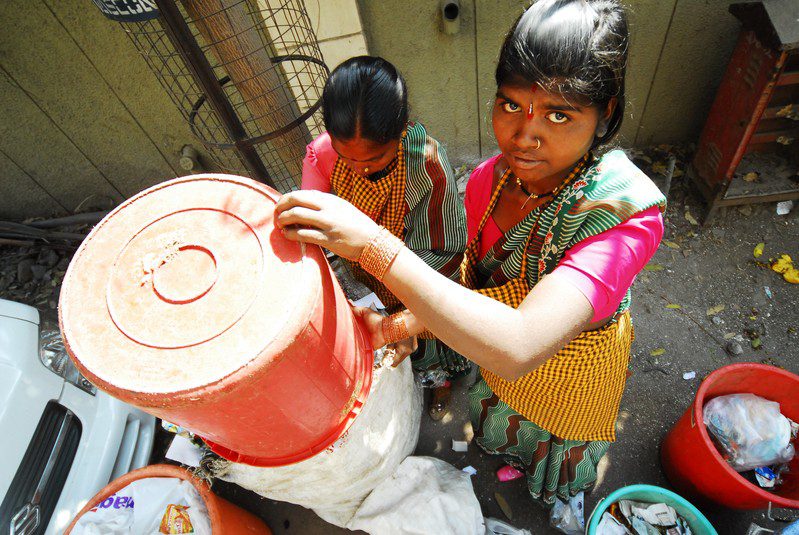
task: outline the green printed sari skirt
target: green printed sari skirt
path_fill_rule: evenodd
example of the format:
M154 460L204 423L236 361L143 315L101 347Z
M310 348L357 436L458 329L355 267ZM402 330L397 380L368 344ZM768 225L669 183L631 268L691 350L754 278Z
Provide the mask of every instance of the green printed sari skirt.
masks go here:
M597 477L597 464L607 451L611 443L603 441L584 441L566 440L551 434L512 409L494 394L483 379L479 378L478 382L469 389L469 411L476 443L489 454L505 455L513 457L513 464L520 464L526 474L528 489L533 498L548 506L554 504L556 496L564 501L593 485Z
M414 370L419 371L442 369L446 372L449 378L455 378L469 371L470 367L470 362L439 340L417 338L418 348L411 356L412 363Z

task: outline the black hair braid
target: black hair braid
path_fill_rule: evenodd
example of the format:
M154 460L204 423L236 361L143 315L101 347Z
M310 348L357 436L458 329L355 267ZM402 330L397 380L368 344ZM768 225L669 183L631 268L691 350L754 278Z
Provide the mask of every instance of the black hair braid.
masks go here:
M324 88L322 96L322 111L325 128L332 137L347 140L359 137L382 144L399 138L407 123L409 113L407 91L405 81L394 65L380 57L358 56L347 60L333 70Z

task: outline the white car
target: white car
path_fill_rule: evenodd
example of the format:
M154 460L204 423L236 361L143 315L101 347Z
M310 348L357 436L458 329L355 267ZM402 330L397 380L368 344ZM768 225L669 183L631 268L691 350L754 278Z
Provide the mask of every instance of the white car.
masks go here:
M38 311L30 306L0 299L0 532L12 535L61 534L85 503L112 479L147 464L151 453L155 431L155 418L100 391L80 375L66 353L57 329L49 330L41 326Z

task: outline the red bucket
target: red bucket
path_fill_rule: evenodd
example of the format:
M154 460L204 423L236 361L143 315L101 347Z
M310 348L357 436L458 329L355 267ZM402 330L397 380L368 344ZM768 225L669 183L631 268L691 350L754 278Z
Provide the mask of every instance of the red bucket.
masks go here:
M723 458L713 443L703 422L703 409L706 401L722 395L742 393L751 393L779 403L782 414L794 421L799 421L799 376L775 367L753 363L740 363L726 366L712 372L701 384L692 405L685 412L665 438L661 452L661 463L668 479L683 494L715 502L734 509L766 509L770 502L774 507L799 508L799 455L789 463L789 470L783 474L784 482L772 493L750 482L732 468Z
M240 176L204 174L175 179L149 188L120 205L93 229L73 258L62 285L59 313L65 345L80 371L98 388L147 412L184 427L203 437L215 452L231 460L261 466L278 466L301 461L329 447L352 425L369 393L374 358L370 343L319 247L288 241L274 225L274 207L280 194L266 186Z
M177 466L161 464L147 466L130 472L111 482L88 501L81 511L77 514L65 531L65 535L70 535L74 527L82 516L111 496L123 489L135 481L150 478L175 478L190 482L199 494L200 498L207 509L212 531L229 535L271 535L272 531L268 528L260 518L216 495L210 489L210 485L192 474L189 470Z

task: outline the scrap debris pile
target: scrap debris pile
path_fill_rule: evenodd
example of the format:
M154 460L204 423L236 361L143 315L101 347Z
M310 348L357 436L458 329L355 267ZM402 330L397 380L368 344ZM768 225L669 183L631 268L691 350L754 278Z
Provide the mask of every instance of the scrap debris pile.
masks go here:
M23 223L0 221L0 297L34 306L42 310L53 310L57 309L60 286L72 256L79 245L94 225L104 216L107 212L90 212L56 219L27 221Z
M596 530L597 535L693 535L688 523L674 508L664 503L648 503L629 500L620 500L610 506L608 511L604 513Z

